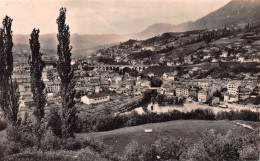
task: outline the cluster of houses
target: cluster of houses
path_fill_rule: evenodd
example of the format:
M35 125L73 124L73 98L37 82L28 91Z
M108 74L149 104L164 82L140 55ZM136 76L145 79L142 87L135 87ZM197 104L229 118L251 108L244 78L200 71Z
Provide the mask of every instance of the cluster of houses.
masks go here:
M151 87L151 83L148 78L133 77L128 74L121 75L112 70L106 70L97 68L88 71L84 69L84 61L88 64L95 63L92 55L88 55L85 59L76 61L73 59L71 63L75 70L74 75L76 79L76 84L75 89L80 94L82 102L88 104L94 104L110 101L109 92L113 92L117 94L132 97L142 95L147 89L155 89L160 94L170 97L178 97L188 99L192 99L201 103L205 103L210 101L215 104L223 100L225 102L235 102L253 97L252 93L259 93L259 82L257 78L257 74L253 76L246 75L245 80L217 79L213 79L209 77L205 79L193 79L192 75L196 72L206 70L201 68L200 64L207 62L213 63L234 61L241 62L255 62L259 63L260 55L260 41L256 41L249 45L245 39L248 36L254 36L255 33L248 33L242 39L242 36L234 37L227 37L219 39L212 44L182 57L182 59L177 58L172 60L167 57L163 56L158 59L159 63L169 66L190 65L191 69L184 74L178 75L178 70L168 73L164 73L160 78L164 83L159 87ZM94 56L103 56L103 54L107 54L113 58L117 63L124 62L132 65L143 64L146 59L129 59L129 53L144 51L160 51L173 46L180 45L190 39L186 39L185 35L176 35L168 39L161 39L148 44L141 41L131 40L127 43L100 50L94 54ZM30 80L30 68L26 62L28 51L22 51L18 53L21 57L15 63L14 73L13 77L19 84L21 105L25 106L32 103L32 98ZM45 58L45 67L43 71L42 76L46 89L46 95L48 99L57 99L60 88L60 80L57 72L56 65L57 58L53 57ZM222 97L218 97L214 94L219 91ZM189 38L192 36L197 39L198 35L189 34ZM154 77L154 73L148 73L148 77ZM151 66L160 64L150 64Z
M110 98L108 93L113 92L117 94L132 97L142 95L146 90L153 89L157 90L158 93L169 97L177 97L187 99L192 99L199 102L204 103L211 101L213 104L217 104L223 99L224 102L236 102L251 97L253 92L258 94L260 85L258 81L249 79L245 80L217 79L208 78L204 79L179 79L176 71L164 73L160 79L162 79L163 83L160 87L151 87L151 83L148 78L132 77L128 74L120 75L112 70L105 70L96 68L89 71L84 70L81 65L75 65L75 69L76 84L75 88L78 93L80 93L81 98L81 102L88 104L96 104L109 101ZM14 73L13 77L19 84L19 89L21 98L21 106L25 106L33 103L32 98L29 70L31 68L27 65L14 67ZM46 64L42 76L46 89L46 95L49 100L57 98L60 87L60 80L55 65L54 60L53 60ZM217 92L221 92L222 98L213 94ZM154 73L149 73L148 76L153 77Z
M196 101L203 103L218 104L221 100L225 102L235 102L246 99L250 97L254 97L258 94L260 94L259 88L260 82L256 80L242 80L220 79L213 79L209 78L203 79L188 79L180 81L175 81L175 76L174 71L170 73L163 73L163 83L159 89L158 87L158 92L169 97L175 96L183 98L190 98ZM218 92L219 94L215 94Z

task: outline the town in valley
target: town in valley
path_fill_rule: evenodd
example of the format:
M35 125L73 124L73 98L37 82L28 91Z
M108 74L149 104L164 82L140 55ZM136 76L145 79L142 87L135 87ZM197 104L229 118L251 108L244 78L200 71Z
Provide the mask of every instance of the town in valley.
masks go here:
M116 45L100 49L84 57L77 57L72 59L71 64L73 66L76 83L75 87L76 91L77 109L80 116L110 113L116 114L128 112L136 109L140 114L148 110L153 111L150 106L154 106L154 112L165 112L173 110L185 111L200 108L209 108L217 112L221 110L239 110L248 109L254 111L258 111L260 98L259 95L260 89L259 74L260 66L259 62L260 56L260 42L258 32L260 26L256 26L248 24L243 28L236 26L224 26L223 28L214 30L199 30L180 33L166 33L144 40L135 40L131 39ZM20 107L23 114L26 112L31 113L32 111L30 107L34 106L32 98L29 73L28 56L30 51L26 50L15 51L15 65L13 78L19 83L20 99ZM43 72L43 79L48 100L47 107L59 106L59 99L60 80L56 68L57 57L43 54L45 65ZM144 94L149 95L149 101L144 104Z
M0 161L145 161L162 161L167 160L194 161L259 160L260 156L260 0L166 0L162 1L156 0L117 0L37 1L11 1L1 0L0 5L0 15L3 19L0 28Z

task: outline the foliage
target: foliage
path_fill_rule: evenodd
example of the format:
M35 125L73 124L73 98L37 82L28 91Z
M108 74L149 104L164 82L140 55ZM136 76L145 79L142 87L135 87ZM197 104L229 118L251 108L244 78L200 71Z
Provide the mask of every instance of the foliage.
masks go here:
M161 79L156 77L151 77L153 78L150 78L151 83L151 87L161 87L161 86L163 83Z
M260 96L259 95L255 97L250 97L244 100L240 101L240 102L244 104L248 104L251 103L255 105L259 105L260 103Z
M118 63L114 60L116 59L112 59L114 58L101 56L97 58L98 63L99 62L103 62L104 64L108 64L113 65Z
M127 73L132 77L137 77L139 73L137 70L129 68L130 67L125 67L122 71L123 74Z
M124 154L124 158L128 161L136 161L140 160L139 157L139 155L143 154L142 153L142 151L140 147L139 146L138 142L134 140L132 140L125 148Z
M5 143L5 148L4 146L5 149L4 154L5 156L10 155L16 154L20 153L21 149L20 144L19 143L11 142L7 142L9 143Z
M35 146L35 142L36 142L34 134L33 136L34 126L30 119L25 121L27 122L23 122L18 126L16 126L8 125L6 132L7 133L7 137L8 141L18 143L22 146L21 147L27 148L25 147L31 147Z
M71 51L72 47L70 45L70 37L69 26L65 24L66 15L66 11L65 7L60 9L60 14L57 20L58 28L58 34L57 36L58 40L57 53L58 57L57 68L60 79L61 79L60 92L62 103L62 137L64 138L73 137L74 135L76 123L77 116L74 98L75 94L75 88L74 90L75 83L73 79L73 70L71 66Z
M156 160L156 154L155 147L153 146L149 147L145 145L146 146L140 146L137 141L133 140L125 147L123 158L128 161L149 161Z
M260 70L256 68L257 64L258 63L252 62L247 62L243 63L237 62L221 62L218 67L213 67L209 68L206 72L202 72L196 77L200 78L204 78L209 75L211 75L213 79L222 78L240 78L239 75L241 73L258 73L259 71Z
M102 140L100 140L100 139L93 136L90 136L86 138L82 141L82 147L84 148L88 147L97 152L101 153L106 151L106 149L107 151L109 147L102 142Z
M51 107L50 112L47 118L47 127L49 127L52 131L55 136L60 137L62 136L62 125L61 116L60 116L58 108L54 107L55 108L52 108Z
M43 151L53 150L57 150L62 149L62 139L61 139L55 135L53 134L52 130L47 129L49 130L45 131L45 132L42 138L41 143L42 147L41 147Z
M12 49L13 45L12 36L12 20L10 17L6 16L3 21L2 23L3 25L3 29L0 29L0 74L1 72L0 81L0 90L1 94L0 99L0 105L3 111L4 111L4 115L8 122L14 126L17 124L18 120L17 116L19 107L18 101L19 101L18 85L15 80L14 82L12 81L13 65L13 56Z
M170 138L164 137L166 138L161 138L157 140L156 140L155 144L156 148L156 152L159 157L164 160L171 159L180 160L181 155L185 152L188 146L188 142L185 140L181 138Z
M154 75L161 77L164 73L169 72L173 72L175 69L175 67L161 66L149 66L148 68L143 71L144 75L146 75L150 73L154 73Z
M36 120L34 132L37 139L37 145L39 149L41 146L41 137L42 139L43 130L41 127L45 113L44 114L44 109L46 101L45 93L44 92L45 86L42 80L42 74L44 63L42 59L42 55L40 52L39 34L39 30L33 29L32 34L31 32L30 46L32 55L31 56L30 65L31 87L31 91L33 95L33 99L36 104L36 107L34 111L34 115L36 118Z
M136 53L132 53L131 56L132 59L141 59L153 56L157 54L155 51L145 50L143 51L141 51Z
M245 137L236 135L236 133L231 131L224 135L220 134L216 134L213 130L208 132L203 134L203 135L202 139L193 146L190 147L185 155L183 155L183 158L191 160L202 160L208 161L223 160L238 160L247 159L248 155L253 154L251 155L256 156L257 151L252 152L250 149L255 148L255 145L251 142L247 140L246 140L248 136ZM247 148L245 151L245 147Z
M222 111L218 113L215 117L217 120L229 119L227 120L238 120L253 121L258 122L260 121L259 117L259 113L253 112L249 110L242 110L240 111L232 111L228 112Z
M22 153L21 153L5 157L4 160L13 161L37 161L35 160L40 161L68 161L75 160L75 158L71 155L69 155L65 152L50 152L46 153L42 152L24 152Z
M7 125L7 122L6 121L0 120L0 131L6 129Z

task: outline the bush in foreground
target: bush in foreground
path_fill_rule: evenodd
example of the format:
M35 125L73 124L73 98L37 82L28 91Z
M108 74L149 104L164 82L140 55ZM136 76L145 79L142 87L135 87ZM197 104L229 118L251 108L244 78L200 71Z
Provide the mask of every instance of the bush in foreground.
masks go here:
M162 159L172 159L179 160L181 156L186 150L188 146L188 141L181 138L172 138L164 137L166 138L161 138L159 139L155 142L156 150L157 155Z
M137 141L133 140L125 147L124 154L122 160L129 161L151 161L156 160L157 155L156 153L155 146L153 145L149 147L147 146L140 146Z
M6 121L0 120L0 131L4 130L5 128L6 130L7 125Z
M205 161L226 160L249 160L247 159L253 160L257 158L258 156L257 154L258 152L256 144L260 143L258 142L252 142L253 138L257 137L257 135L249 135L244 137L242 136L238 136L236 132L229 131L228 133L224 135L220 134L216 134L213 130L203 134L203 136L200 141L196 143L187 150L187 151L182 157L183 160L198 160Z

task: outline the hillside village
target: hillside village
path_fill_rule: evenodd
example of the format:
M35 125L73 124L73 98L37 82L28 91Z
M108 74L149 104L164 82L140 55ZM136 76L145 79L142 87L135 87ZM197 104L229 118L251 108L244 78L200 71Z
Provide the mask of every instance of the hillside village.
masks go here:
M74 58L71 63L73 65L75 78L76 78L77 104L80 113L87 114L99 111L108 111L114 113L128 111L143 104L144 94L155 90L156 94L149 95L149 103L151 100L163 106L168 105L173 105L192 102L228 108L227 104L234 103L249 106L255 109L259 107L259 101L260 85L259 81L260 61L260 37L258 34L258 26L248 26L244 28L230 26L215 30L204 30L192 31L181 33L165 33L149 39L140 41L136 40L130 40L107 48L101 49L86 57ZM30 83L28 59L29 50L15 52L15 65L13 78L19 83L20 99L20 105L24 112L32 112L28 106L33 108L33 103ZM45 84L48 100L48 107L57 106L61 102L57 101L59 98L60 80L56 68L56 58L51 56L43 56L45 63L45 67L43 71L43 80Z

